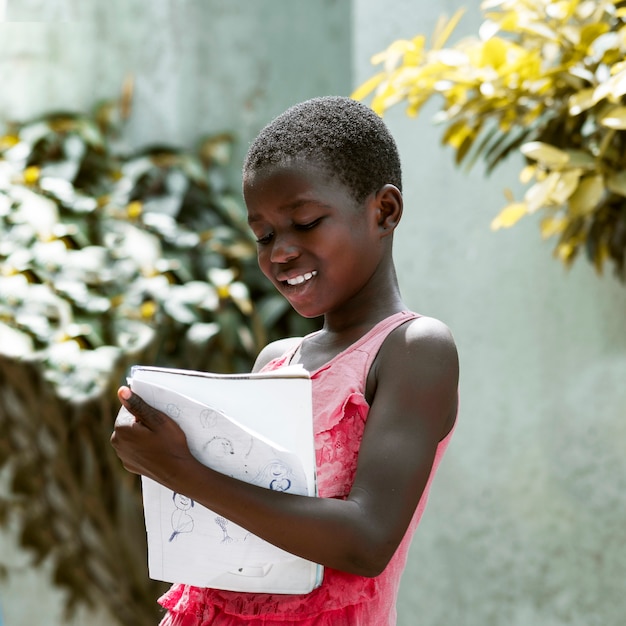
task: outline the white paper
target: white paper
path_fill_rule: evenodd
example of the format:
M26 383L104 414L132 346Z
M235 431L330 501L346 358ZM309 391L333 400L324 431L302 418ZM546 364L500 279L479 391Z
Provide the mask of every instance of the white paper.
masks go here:
M220 375L159 368L133 367L129 383L132 389L148 403L176 420L184 431L192 454L204 464L224 474L266 488L302 495L315 496L316 492L310 379L306 371L298 366L266 373L245 375ZM219 515L187 498L143 477L142 481L148 545L149 574L152 578L204 587L273 593L307 593L321 582L321 567L277 548Z

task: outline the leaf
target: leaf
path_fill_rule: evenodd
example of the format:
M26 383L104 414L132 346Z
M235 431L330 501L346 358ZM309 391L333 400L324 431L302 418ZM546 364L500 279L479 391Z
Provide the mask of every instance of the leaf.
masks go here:
M567 220L561 216L549 216L542 219L540 223L540 230L542 238L546 239L555 235L562 233L567 224Z
M583 173L583 169L576 169L563 172L555 173L557 177L557 181L555 185L550 198L555 205L563 205L575 191L578 188L580 179Z
M612 76L608 80L601 83L594 91L594 98L596 102L606 98L610 98L616 101L623 96L626 95L626 68Z
M278 295L269 295L258 303L257 308L257 312L265 327L269 328L273 328L281 317L286 313L290 306L287 300Z
M567 149L568 161L567 167L569 168L578 169L578 168L590 171L597 169L597 162L593 155L586 151L575 149Z
M584 240L584 221L581 219L568 220L565 228L562 233L558 243L554 251L556 257L560 259L566 267L570 267L578 253L580 246Z
M531 130L530 128L522 128L506 133L499 131L497 138L486 150L484 157L487 164L487 173L491 173L498 163L509 155L513 151L518 149L520 145L524 142Z
M446 22L445 18L440 18L436 26L432 42L432 49L439 49L443 47L456 27L466 10L462 8L456 11L450 19Z
M384 79L386 75L384 72L380 72L369 79L362 84L356 89L352 93L350 97L355 100L362 100L364 99L379 86Z
M558 172L552 172L544 179L536 183L526 191L524 198L528 213L533 213L539 209L550 204L552 195L559 181L560 176Z
M537 166L533 164L529 164L524 167L521 171L519 175L519 179L521 183L526 184L530 182L535 175L537 168Z
M572 215L577 216L584 216L589 214L594 211L604 194L604 183L602 175L592 175L582 179L576 190L569 199L569 210Z
M502 210L492 221L490 226L492 230L498 230L502 228L509 228L515 224L528 213L526 204L522 202L518 202L509 205Z
M507 61L507 55L509 48L509 43L499 37L494 37L485 42L482 48L481 66L491 67L497 70L506 65Z
M626 106L618 106L613 108L601 117L599 121L601 125L611 129L622 130L626 130Z
M571 15L575 4L569 0L562 0L560 1L552 2L546 6L546 14L550 17L562 21L568 19Z
M570 160L566 152L546 143L538 141L534 141L525 144L521 146L520 150L525 157L532 159L549 168L558 168L564 166Z
M456 149L460 149L466 139L475 133L474 129L467 124L463 119L450 125L442 137L442 143L446 143Z
M595 95L595 88L586 88L571 95L568 100L569 113L573 116L576 116L594 106L597 102Z
M249 316L253 314L253 307L248 289L242 282L232 282L229 287L230 297L244 315Z
M371 62L373 65L384 64L384 70L387 74L393 71L403 56L410 48L413 45L411 41L404 39L398 39L390 44L383 52L376 54L371 58Z
M626 197L626 169L618 172L614 172L607 176L606 181L606 185L609 190L621 196Z

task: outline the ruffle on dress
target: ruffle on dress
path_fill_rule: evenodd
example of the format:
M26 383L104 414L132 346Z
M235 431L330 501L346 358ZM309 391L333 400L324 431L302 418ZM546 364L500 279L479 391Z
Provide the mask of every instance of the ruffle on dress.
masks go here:
M369 407L365 399L361 393L353 392L346 400L339 412L329 414L325 420L316 421L315 428L315 448L317 468L317 479L318 493L320 497L346 498L349 493L356 471L359 450Z
M239 620L232 623L242 624L255 619L262 619L288 623L314 617L327 612L342 610L349 606L355 606L368 603L375 598L377 591L376 579L360 577L330 569L325 569L325 584L308 594L298 595L246 594L209 589L203 589L180 584L174 585L158 602L175 615L193 615L195 620L188 623L194 626L200 626L205 623L214 623L206 620L214 617L215 613ZM355 588L355 579L359 579L358 592Z

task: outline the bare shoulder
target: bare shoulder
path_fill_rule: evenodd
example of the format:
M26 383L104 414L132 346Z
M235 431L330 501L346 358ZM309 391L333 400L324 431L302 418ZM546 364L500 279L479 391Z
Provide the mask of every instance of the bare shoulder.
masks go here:
M440 365L444 366L448 365L458 369L458 356L455 341L451 331L445 323L432 317L422 316L402 325L394 330L385 341L381 350L381 356L384 361L391 363L395 360L409 359L415 364L423 363L432 366Z
M291 337L278 340L270 343L261 350L257 357L253 367L253 372L257 372L268 363L272 360L281 356L286 352L296 346L302 341L302 337Z
M376 395L386 397L395 394L415 404L429 405L433 409L438 406L435 413L439 414L439 419L446 419L446 415L455 411L459 377L459 363L456 345L452 333L446 324L434 318L424 316L415 319L393 330L383 344L375 361Z
M379 415L384 428L395 425L395 431L402 438L415 443L414 437L423 442L429 440L435 445L449 432L455 422L458 406L459 363L455 342L449 328L441 321L428 317L419 317L398 327L388 335L375 359L368 381L368 386L372 400L372 410L367 422Z

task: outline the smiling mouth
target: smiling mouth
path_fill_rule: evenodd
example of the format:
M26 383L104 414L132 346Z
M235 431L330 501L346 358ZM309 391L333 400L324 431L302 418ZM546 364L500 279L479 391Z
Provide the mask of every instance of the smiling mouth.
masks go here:
M314 270L314 271L290 278L282 282L287 285L294 286L302 284L308 281L317 275L318 272Z

